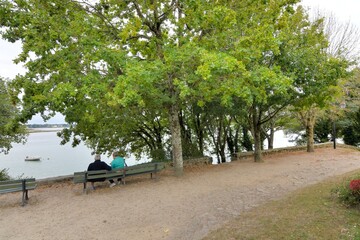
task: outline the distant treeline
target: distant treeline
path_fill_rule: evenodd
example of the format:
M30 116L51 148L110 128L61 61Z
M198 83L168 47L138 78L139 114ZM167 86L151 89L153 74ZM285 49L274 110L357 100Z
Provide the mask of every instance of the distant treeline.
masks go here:
M69 124L27 124L26 126L29 128L64 128L69 127Z

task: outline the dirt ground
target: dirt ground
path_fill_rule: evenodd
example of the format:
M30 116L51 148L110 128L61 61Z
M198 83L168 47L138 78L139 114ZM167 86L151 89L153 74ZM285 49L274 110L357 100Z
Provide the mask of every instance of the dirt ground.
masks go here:
M360 168L360 151L342 148L335 149L316 149L315 153L298 152L284 153L266 156L263 163L254 163L251 159L231 162L225 164L186 168L184 176L179 178L173 176L170 171L162 172L158 180L151 180L147 174L136 178L128 178L126 185L118 185L113 188L109 188L107 183L98 183L96 191L90 191L87 195L82 193L82 185L69 182L56 183L49 185L42 185L29 193L30 199L28 204L24 207L20 207L21 193L4 194L0 195L0 239L8 240L19 239L47 239L51 240L62 239L66 240L73 239L129 239L140 240L147 239L151 240L164 239L201 239L211 231L222 226L225 222L237 217L240 213L272 199L278 199L295 190L318 182L335 175L339 175Z

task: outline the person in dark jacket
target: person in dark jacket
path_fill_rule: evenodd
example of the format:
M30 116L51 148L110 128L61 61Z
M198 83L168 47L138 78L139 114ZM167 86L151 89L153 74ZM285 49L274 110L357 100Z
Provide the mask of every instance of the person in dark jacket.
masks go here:
M111 171L109 170L113 169L106 163L102 161L101 162L101 158L100 154L96 154L95 156L95 160L94 162L89 164L87 171L105 170ZM92 188L93 189L95 189L94 182L106 181L105 177L104 179L88 180L91 182ZM116 185L114 181L111 179L109 180L110 184L110 187L112 187Z

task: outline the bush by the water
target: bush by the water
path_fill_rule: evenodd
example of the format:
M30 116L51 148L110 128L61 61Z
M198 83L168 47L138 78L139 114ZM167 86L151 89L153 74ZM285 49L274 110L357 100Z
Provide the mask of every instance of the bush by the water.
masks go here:
M360 207L360 176L357 176L355 179L345 180L341 186L337 187L334 191L337 195L340 201L347 206L352 207Z
M5 169L0 170L0 181L10 180L10 177L8 173L8 169L5 168Z

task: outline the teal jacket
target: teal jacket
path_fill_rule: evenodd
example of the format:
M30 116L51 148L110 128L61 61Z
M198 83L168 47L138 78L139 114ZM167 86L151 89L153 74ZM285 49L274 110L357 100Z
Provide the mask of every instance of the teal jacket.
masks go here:
M118 169L124 168L125 164L125 159L119 156L115 158L114 159L111 163L111 168L115 170Z

